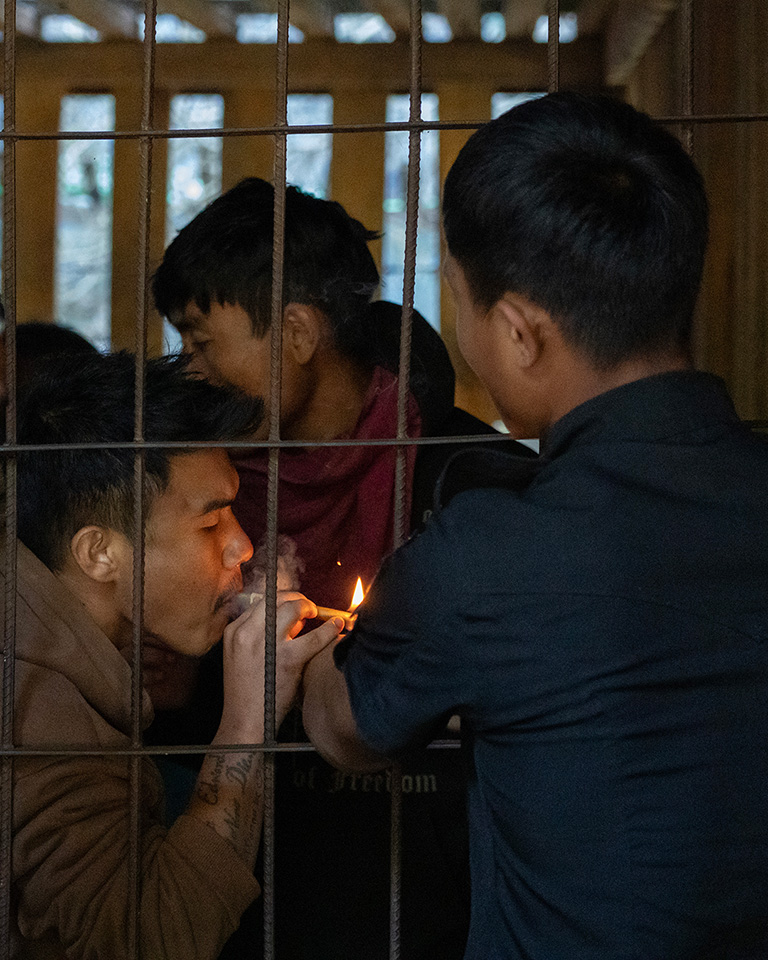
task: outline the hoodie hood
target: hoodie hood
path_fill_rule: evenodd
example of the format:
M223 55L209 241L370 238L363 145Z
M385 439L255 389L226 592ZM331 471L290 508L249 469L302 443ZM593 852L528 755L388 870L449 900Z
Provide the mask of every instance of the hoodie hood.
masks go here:
M15 659L19 676L32 675L44 670L48 678L57 673L61 681L75 686L84 700L111 726L127 736L131 736L131 668L110 640L93 621L83 605L27 547L18 542L17 569ZM25 714L21 685L17 682L15 740L27 746L35 742L36 718ZM151 721L152 709L148 694L143 690L142 713L142 728ZM64 732L65 739L71 744L71 732ZM50 725L46 736L50 743ZM4 569L0 578L4 584Z

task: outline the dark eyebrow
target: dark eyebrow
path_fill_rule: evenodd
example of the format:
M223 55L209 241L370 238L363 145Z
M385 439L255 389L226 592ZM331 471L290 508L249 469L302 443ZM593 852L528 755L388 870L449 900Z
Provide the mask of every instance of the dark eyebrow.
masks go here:
M168 317L171 324L180 332L186 332L198 329L205 324L205 317L197 313L197 311L193 311L191 316L186 307L185 310L176 312Z
M169 318L172 325L179 332L187 332L196 329L199 325L197 321L189 319L183 316L173 319Z
M199 512L200 517L217 510L228 508L233 504L234 500L233 498L220 499L212 500L204 504L202 508Z

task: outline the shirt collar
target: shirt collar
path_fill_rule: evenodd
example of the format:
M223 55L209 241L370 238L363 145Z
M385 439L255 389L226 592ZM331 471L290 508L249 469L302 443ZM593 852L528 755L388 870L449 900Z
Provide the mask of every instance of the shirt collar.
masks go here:
M731 423L739 421L722 379L711 374L690 370L663 373L631 382L603 393L579 405L553 424L541 439L541 452L548 460L573 446L601 441L620 440L652 441L668 438L718 422Z

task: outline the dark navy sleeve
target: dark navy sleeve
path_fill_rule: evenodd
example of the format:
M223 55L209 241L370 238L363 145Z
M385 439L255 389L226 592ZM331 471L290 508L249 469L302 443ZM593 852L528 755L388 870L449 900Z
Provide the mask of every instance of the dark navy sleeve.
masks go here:
M335 650L336 663L345 675L351 706L361 737L369 747L391 756L409 747L428 743L451 714L459 711L473 684L467 657L461 658L461 631L456 629L456 593L455 589L456 545L441 518L436 516L423 533L411 540L385 562L361 609L355 629Z

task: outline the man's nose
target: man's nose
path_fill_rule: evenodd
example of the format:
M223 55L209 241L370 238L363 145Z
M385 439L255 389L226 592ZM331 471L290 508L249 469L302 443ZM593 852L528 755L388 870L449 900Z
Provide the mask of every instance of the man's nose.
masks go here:
M232 520L232 526L224 551L223 560L225 568L234 568L248 561L253 556L253 547L251 542L233 515Z
M193 347L183 347L183 353L188 359L187 372L193 376L205 379L209 379L209 370L200 352Z

